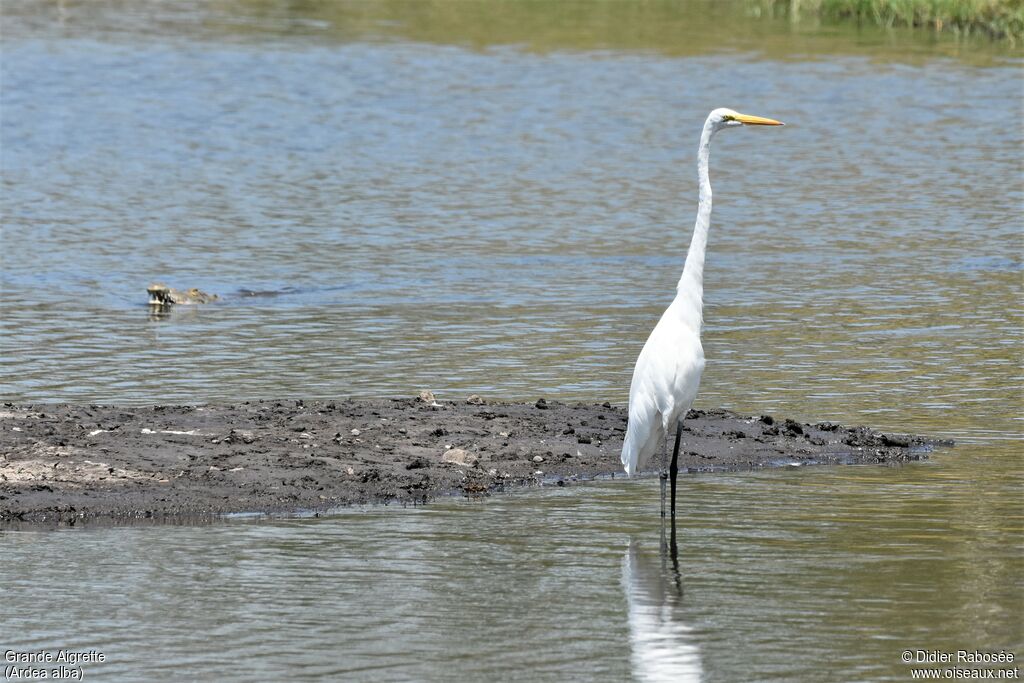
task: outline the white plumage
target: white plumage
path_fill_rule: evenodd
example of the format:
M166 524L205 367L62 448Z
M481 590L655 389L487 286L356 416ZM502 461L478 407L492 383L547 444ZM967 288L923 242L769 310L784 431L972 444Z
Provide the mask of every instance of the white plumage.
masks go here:
M686 413L696 396L705 363L699 332L686 318L685 303L678 296L664 313L641 351L634 370L630 391L628 426L622 453L622 462L627 473L631 475L645 467L653 454L659 450L673 427Z
M621 457L625 471L630 475L642 470L689 409L697 393L705 362L700 336L702 321L703 270L712 205L712 197L708 168L711 138L721 129L746 125L783 125L777 121L738 113L729 109L716 109L710 113L704 125L698 152L699 204L693 236L675 298L652 331L639 356L633 374L629 398L629 420ZM673 456L673 515L674 509L676 452Z

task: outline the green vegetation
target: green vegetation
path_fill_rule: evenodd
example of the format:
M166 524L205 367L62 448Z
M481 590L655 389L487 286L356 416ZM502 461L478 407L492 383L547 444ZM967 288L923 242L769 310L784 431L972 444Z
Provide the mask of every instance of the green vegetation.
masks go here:
M1024 39L1024 0L762 0L760 4L774 14L780 9L796 21L803 15L815 15L824 19L852 19L874 23L885 27L898 26L925 27L940 31L950 31L959 35L984 34L995 39L1003 39L1015 44Z

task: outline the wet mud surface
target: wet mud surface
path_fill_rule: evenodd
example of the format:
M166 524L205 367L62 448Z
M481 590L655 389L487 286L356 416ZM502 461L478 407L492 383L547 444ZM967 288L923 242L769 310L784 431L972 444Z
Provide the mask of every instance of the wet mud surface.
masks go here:
M618 460L626 425L626 409L608 404L567 404L541 399L534 403L499 403L478 399L437 402L419 399L249 402L231 405L127 407L50 404L0 406L0 524L72 525L80 522L147 520L172 522L238 512L312 512L361 503L422 503L438 495L481 495L523 487L560 486L600 476L624 476ZM745 416L718 410L690 412L685 423L679 462L682 473L818 464L900 462L923 459L939 441L824 423L810 424L763 416Z

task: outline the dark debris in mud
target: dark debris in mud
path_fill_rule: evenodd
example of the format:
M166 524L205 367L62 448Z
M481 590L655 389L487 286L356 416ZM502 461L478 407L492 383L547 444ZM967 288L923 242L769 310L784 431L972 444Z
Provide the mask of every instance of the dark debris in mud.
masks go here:
M522 487L565 484L601 476L620 476L619 455L626 426L626 410L607 404L569 404L543 399L528 403L494 403L476 396L455 402L437 401L430 399L248 402L230 405L141 407L5 404L0 410L0 523L74 524L83 520L106 520L195 518L233 512L289 512L322 510L366 502L422 503L435 496L456 493L475 496ZM923 459L932 446L949 443L826 423L810 424L764 416L741 416L722 410L690 411L684 426L679 465L683 472L724 471L786 465L901 462Z

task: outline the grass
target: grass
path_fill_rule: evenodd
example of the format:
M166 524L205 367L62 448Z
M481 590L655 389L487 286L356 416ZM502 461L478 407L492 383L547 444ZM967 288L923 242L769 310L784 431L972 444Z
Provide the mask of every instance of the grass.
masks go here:
M885 27L900 26L923 27L938 31L949 31L959 35L984 34L993 39L1009 41L1012 45L1024 41L1024 0L762 0L772 10L782 9L794 19L807 14L813 14L825 19L850 19L874 23Z

